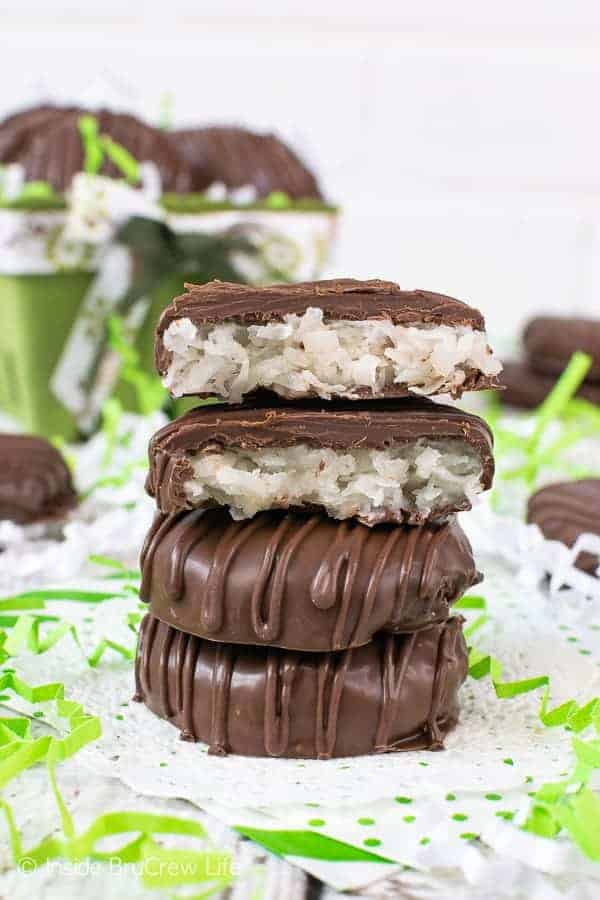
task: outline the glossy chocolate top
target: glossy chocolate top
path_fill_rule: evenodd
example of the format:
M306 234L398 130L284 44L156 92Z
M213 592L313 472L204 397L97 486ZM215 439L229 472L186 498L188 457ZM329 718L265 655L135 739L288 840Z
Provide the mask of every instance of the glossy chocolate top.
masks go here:
M480 331L485 330L485 322L481 313L464 302L442 294L421 290L405 291L393 282L374 280L363 281L346 278L301 283L258 287L215 281L200 285L186 284L187 293L173 299L163 312L157 327L156 350L156 366L160 375L166 374L171 361L171 354L163 345L163 334L173 321L187 317L197 326L233 321L244 324L262 324L280 320L288 313L302 314L310 307L322 308L326 320L362 321L385 318L396 324L409 325L421 324L459 326L464 325Z
M529 322L524 333L524 342L529 364L539 372L559 375L567 365L573 353L579 350L588 354L593 358L593 363L586 377L588 381L600 381L600 318L594 319L549 316L535 318Z
M499 394L503 403L519 408L531 409L536 407L544 401L558 380L556 375L540 373L527 364L520 362L508 362L503 364L503 369L499 376L500 386L505 389ZM589 402L600 406L600 384L591 382L583 382L578 391L576 396Z
M68 467L59 451L43 438L26 435L0 434L0 520L9 519L20 524L59 519L76 505L77 499Z
M470 544L455 519L441 525L368 527L352 520L340 522L322 515L305 515L279 511L264 512L251 520L233 521L227 510L220 508L204 512L194 511L171 517L157 516L141 553L142 583L140 595L155 616L181 630L216 641L246 644L265 644L304 651L331 651L368 643L377 631L399 632L415 630L448 618L451 603L481 579L473 560Z
M24 167L27 180L47 180L57 192L69 189L73 176L84 169L84 149L78 126L81 111L73 111L32 134L18 160ZM128 150L138 162L151 161L158 167L163 191L184 192L191 190L191 172L188 165L162 131L128 114L116 113L103 109L89 113L97 118L99 134L107 135ZM122 174L106 156L100 174L122 178Z
M208 406L195 409L159 430L152 438L149 447L149 473L145 487L163 513L172 513L190 507L183 485L194 476L190 457L201 451L219 452L233 448L256 451L302 444L342 451L357 449L390 449L422 439L431 440L458 439L469 445L481 459L483 491L491 487L494 472L493 437L488 425L481 419L458 408L432 402L424 398L408 398L399 400L330 402L315 401L277 402L267 398L264 406L261 398L256 406ZM439 517L469 506L459 504L439 512Z
M213 754L325 759L399 750L442 749L444 736L458 719L457 692L467 674L467 652L459 617L408 635L382 635L360 648L333 653L314 654L260 647L244 647L205 640L170 627L149 614L142 622L136 660L136 696L154 712L179 727L183 739L204 741Z
M203 191L215 182L221 182L231 189L252 185L256 190L259 198L263 198L275 191L285 192L291 199L322 199L322 195L315 177L293 150L273 134L258 134L239 127L207 127L170 132L170 138L173 144L190 165L193 173L192 191Z
M533 494L528 503L527 521L538 525L546 538L559 541L571 547L582 533L589 533L600 536L600 479L584 479L570 482L550 484ZM576 562L577 566L585 571L593 573L600 564L600 557L586 552L580 554Z

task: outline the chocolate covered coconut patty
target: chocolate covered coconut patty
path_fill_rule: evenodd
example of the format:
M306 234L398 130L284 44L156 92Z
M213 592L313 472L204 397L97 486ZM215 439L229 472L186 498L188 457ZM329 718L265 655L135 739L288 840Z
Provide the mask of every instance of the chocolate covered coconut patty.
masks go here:
M193 511L170 517L157 515L141 555L142 579L141 598L149 603L152 614L180 630L220 642L276 646L303 651L328 651L366 644L377 631L398 632L416 630L448 618L452 602L481 579L474 564L470 544L456 520L416 528L408 526L378 526L371 529L353 520L339 522L324 516L276 511L263 512L250 520L235 522L223 508L203 512Z
M155 363L166 387L174 397L216 395L229 402L237 402L256 389L268 389L285 398L320 397L324 399L449 394L459 397L465 391L495 387L501 367L488 345L482 313L463 302L440 294L421 290L405 291L393 282L341 279L259 288L212 281L202 286L186 285L188 293L174 299L161 316L157 331Z
M20 524L58 520L76 505L77 499L68 467L59 451L43 438L19 434L0 434L0 520L8 519Z
M230 507L233 519L249 518L263 510L275 508L318 508L337 520L355 517L368 526L383 522L405 522L417 524L469 508L475 495L491 486L494 470L492 433L484 420L460 410L420 398L372 403L349 402L323 406L309 402L249 407L210 406L196 409L156 432L149 445L150 467L146 487L163 513L218 505Z
M532 319L526 327L523 338L529 366L538 372L556 376L560 375L567 365L573 353L580 350L592 356L592 365L586 376L587 382L600 382L600 318L594 319L544 316Z
M364 646L335 653L301 653L273 648L249 647L207 641L167 625L149 614L142 621L136 661L136 699L143 701L153 712L177 725L184 739L206 742L211 753L325 759L399 750L442 749L444 736L458 719L457 693L467 674L467 652L459 617L408 635L383 635Z
M528 504L527 521L538 526L546 538L559 541L571 548L580 535L586 533L600 536L600 479L584 479L575 481L551 484L539 490L531 496ZM575 564L584 571L594 574L600 565L600 556L583 551L578 557Z

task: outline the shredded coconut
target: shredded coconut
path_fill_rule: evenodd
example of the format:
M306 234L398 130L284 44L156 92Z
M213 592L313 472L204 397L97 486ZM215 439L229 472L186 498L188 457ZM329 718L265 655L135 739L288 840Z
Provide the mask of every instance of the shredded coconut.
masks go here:
M164 333L164 347L174 355L163 383L173 395L216 394L232 402L239 402L244 395L259 387L270 389L282 396L292 398L310 394L329 400L332 396L354 398L367 389L376 397L387 387L396 384L420 394L459 393L469 372L474 371L493 376L502 369L488 346L486 333L464 326L397 326L388 320L342 321L324 321L322 309L309 307L302 315L288 314L279 322L247 326L231 322L217 325L195 326L188 317L175 320Z
M344 452L301 445L271 450L249 451L238 449L227 450L221 453L203 452L191 458L195 476L184 484L187 496L194 506L210 501L229 506L234 519L249 518L264 509L308 505L322 506L331 517L338 519L357 517L369 526L388 519L399 520L418 513L426 516L451 504L469 502L482 490L480 459L472 449L460 440L427 441L421 440L396 449L383 451L362 449Z

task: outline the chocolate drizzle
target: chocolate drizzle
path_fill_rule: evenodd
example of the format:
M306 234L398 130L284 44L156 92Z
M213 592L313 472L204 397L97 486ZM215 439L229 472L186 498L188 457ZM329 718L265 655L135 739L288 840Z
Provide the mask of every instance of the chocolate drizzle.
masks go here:
M410 635L382 636L362 648L335 653L305 654L268 648L241 648L186 636L148 614L141 627L136 669L137 699L143 700L154 712L180 726L182 739L207 741L211 753L235 752L250 755L329 758L400 749L440 749L444 735L457 719L456 693L466 675L467 656L459 618Z
M181 740L196 740L193 718L195 673L198 654L200 649L198 641L194 640L193 636L189 635L184 655L181 673L181 705L182 719ZM151 650L150 639L147 643ZM149 674L149 667L145 669ZM147 666L147 660L143 661Z
M395 641L388 636L385 641L383 651L382 698L380 716L375 741L375 751L384 751L389 745L389 737L394 718L401 693L408 664L413 652L417 634L413 633L402 643Z
M578 481L552 484L546 486L532 495L528 504L527 521L538 525L544 536L551 540L559 540L570 548L581 534L588 533L600 536L600 479L583 479ZM597 554L582 552L576 560L576 564L581 570L594 574L600 564L600 559Z
M455 520L416 529L403 526L366 527L352 520L340 522L316 515L271 511L240 522L233 521L225 509L217 509L168 517L157 515L141 555L142 577L141 598L151 603L151 612L167 623L200 636L231 643L266 643L298 650L337 650L364 644L380 629L393 632L419 629L447 617L451 602L479 579L467 540Z
M318 759L328 759L333 756L337 738L341 699L348 668L352 658L353 651L349 649L339 654L327 654L319 660L317 678L316 733L315 735L316 753Z
M448 624L441 637L434 679L431 708L427 723L431 742L430 749L435 750L443 749L443 736L439 724L439 715L444 706L448 684L447 679L447 673L457 658L457 637L462 621L456 617L449 620Z
M302 542L317 526L319 521L316 516L310 518L296 529L294 534L288 538L287 545L281 548L281 542L288 532L293 529L294 522L292 518L287 516L282 518L274 534L266 546L262 565L253 590L251 610L253 628L257 638L264 642L277 640L281 633L281 625L282 609L287 580L287 571L294 552Z
M266 669L265 720L264 737L266 753L270 756L280 756L284 755L289 744L292 706L292 692L299 662L299 655L294 653L282 654L276 651L268 651Z
M336 538L325 555L312 582L310 593L313 604L319 609L327 609L336 604L339 610L333 634L333 649L339 649L344 646L343 636L345 632L350 610L353 591L362 549L368 536L365 530L353 528L347 521L342 521L338 526ZM378 589L381 570L379 566L370 576L363 611L365 611L369 595Z
M211 706L211 722L209 746L209 753L217 755L226 755L228 751L227 732L230 707L230 698L231 684L234 662L234 649L231 645L223 644L216 644L216 661L212 673ZM190 719L193 718L193 704L190 713ZM190 695L190 703L194 704L193 699Z
M261 523L254 521L245 529L242 522L232 522L223 536L222 542L218 546L210 568L205 591L205 605L200 612L201 624L210 634L214 634L221 629L224 612L223 605L224 581L230 566L245 542L249 539Z

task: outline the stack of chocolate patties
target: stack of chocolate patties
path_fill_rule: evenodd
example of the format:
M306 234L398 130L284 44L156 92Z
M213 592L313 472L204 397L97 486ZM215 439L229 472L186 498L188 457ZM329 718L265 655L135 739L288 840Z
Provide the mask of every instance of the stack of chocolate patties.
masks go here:
M550 393L575 351L586 352L592 359L592 363L584 381L579 388L577 396L600 407L600 319L589 319L569 317L540 316L530 320L524 329L522 340L525 356L524 360L506 362L500 381L504 389L500 395L502 400L509 405L529 409L540 405Z
M470 508L472 496L490 487L493 474L492 436L484 421L459 409L430 401L423 395L481 389L494 385L498 366L488 346L481 314L460 301L424 291L405 292L391 282L343 280L258 288L216 282L188 288L163 314L157 331L156 367L174 396L218 396L223 404L199 407L160 430L151 441L148 490L160 509L142 552L142 596L151 606L141 628L136 670L136 695L156 713L177 725L184 739L205 741L214 753L327 758L406 749L438 749L458 716L457 694L468 666L460 616L450 617L452 603L480 578L455 512Z

